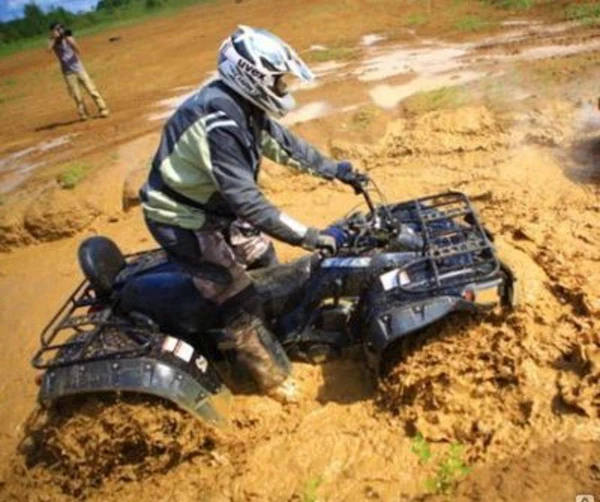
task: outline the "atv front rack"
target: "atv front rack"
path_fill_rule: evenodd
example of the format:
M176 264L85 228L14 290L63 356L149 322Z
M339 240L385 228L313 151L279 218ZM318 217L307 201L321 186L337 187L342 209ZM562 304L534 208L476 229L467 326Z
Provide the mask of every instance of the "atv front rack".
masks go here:
M423 240L424 248L422 256L400 267L398 282L395 287L405 293L435 294L470 284L496 279L501 267L491 240L466 195L460 192L448 192L421 198L391 207L392 214L400 210L402 223L416 230Z

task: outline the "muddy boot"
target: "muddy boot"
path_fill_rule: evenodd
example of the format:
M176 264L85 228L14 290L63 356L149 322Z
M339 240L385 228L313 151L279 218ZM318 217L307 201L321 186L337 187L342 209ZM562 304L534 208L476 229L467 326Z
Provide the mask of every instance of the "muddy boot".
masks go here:
M268 394L284 382L288 376L291 368L287 356L274 336L266 327L260 318L247 312L241 312L227 324L227 329L230 339L230 346L236 350L238 358L238 362L244 366L253 378L260 391Z
M273 399L283 404L294 404L299 402L300 398L300 393L297 382L294 378L290 376L278 386L268 390L266 394Z

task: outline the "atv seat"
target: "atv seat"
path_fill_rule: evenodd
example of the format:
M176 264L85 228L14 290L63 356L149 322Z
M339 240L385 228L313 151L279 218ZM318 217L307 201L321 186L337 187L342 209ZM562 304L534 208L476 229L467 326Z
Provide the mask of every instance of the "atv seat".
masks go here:
M125 258L115 243L107 237L100 236L96 236L87 239L80 245L78 253L79 263L82 271L99 298L106 298L110 297L115 279L119 273L126 265Z

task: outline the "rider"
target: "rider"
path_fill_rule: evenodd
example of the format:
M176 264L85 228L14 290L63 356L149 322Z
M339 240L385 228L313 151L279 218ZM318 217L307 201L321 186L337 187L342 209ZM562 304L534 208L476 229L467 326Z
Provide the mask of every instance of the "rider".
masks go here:
M150 232L171 258L192 274L196 286L206 299L218 305L222 313L230 343L237 351L239 361L245 364L261 391L284 400L294 392L293 382L289 376L289 362L265 324L261 301L246 270L277 264L273 245L265 235L308 250L327 249L334 252L343 241L343 233L338 229L323 231L307 227L281 211L267 200L256 185L262 154L275 161L329 180L337 179L348 184L355 183L359 176L348 162L337 162L325 157L313 147L295 136L270 116L281 118L296 105L284 79L290 74L306 82L313 80L312 73L291 47L266 30L241 26L221 45L218 62L219 78L207 84L182 104L167 122L146 183L141 191L145 219Z

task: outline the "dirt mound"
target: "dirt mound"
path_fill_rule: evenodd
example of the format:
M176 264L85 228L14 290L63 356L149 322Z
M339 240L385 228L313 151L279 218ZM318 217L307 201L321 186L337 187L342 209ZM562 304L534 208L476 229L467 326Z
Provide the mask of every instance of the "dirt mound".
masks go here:
M562 403L579 413L591 418L600 418L600 344L576 344L557 361L557 367L561 369L557 381L557 386Z
M24 227L34 238L42 241L59 239L73 235L86 227L99 215L99 211L94 205L90 204L83 195L70 190L52 189L39 195L39 197L28 209L24 216Z
M385 154L392 157L396 157L404 155L444 155L480 151L490 152L506 146L508 138L503 129L503 125L494 114L484 107L467 107L456 110L433 112L407 120L396 121L391 124L383 140Z
M11 200L2 206L0 213L0 251L5 251L37 242L50 241L72 236L89 226L101 213L100 209L90 199L85 191L71 190L65 190L58 187L51 187L39 193L35 197L27 199Z
M476 203L485 223L496 235L499 254L515 271L521 306L511 314L496 312L483 321L456 317L399 347L397 357L380 389L378 405L396 415L409 434L420 432L428 441L464 443L469 461L492 461L526 454L544 437L566 437L573 434L586 441L600 437L598 380L598 354L600 350L597 317L598 286L594 279L600 242L594 193L565 181L565 170L557 160L556 149L570 150L572 109L562 102L548 102L524 114L496 114L482 107L430 113L391 125L382 148L390 162L398 157L408 178L412 173L426 181L432 177L422 172L428 165L444 172L445 185L464 187L471 194L479 194ZM588 274L582 273L581 264L587 263ZM568 222L579 221L575 228Z
M125 396L119 398L107 396L92 398L67 400L46 411L40 409L31 417L25 437L21 444L21 453L9 477L7 492L19 500L19 494L33 491L47 493L50 501L60 493L77 497L82 496L92 489L97 489L106 483L117 482L140 481L152 475L165 472L183 462L199 456L210 456L217 446L223 446L224 437L167 402L157 398Z
M468 451L471 460L479 459L497 445L503 447L517 439L515 431L524 431L531 417L535 396L526 385L528 359L522 343L524 328L514 316L508 326L498 318L490 320L481 327L478 320L457 318L431 330L430 337L419 338L413 345L403 347L402 360L390 373L383 383L380 405L400 417L411 435L418 431L429 441L460 442L472 446Z

